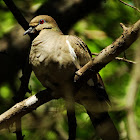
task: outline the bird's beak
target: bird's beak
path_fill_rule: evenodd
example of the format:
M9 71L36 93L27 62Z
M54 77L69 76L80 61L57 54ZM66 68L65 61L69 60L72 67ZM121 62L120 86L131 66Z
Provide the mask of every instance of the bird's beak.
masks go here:
M35 28L34 27L30 27L29 29L24 32L24 36L25 35L29 33L34 33L35 32Z

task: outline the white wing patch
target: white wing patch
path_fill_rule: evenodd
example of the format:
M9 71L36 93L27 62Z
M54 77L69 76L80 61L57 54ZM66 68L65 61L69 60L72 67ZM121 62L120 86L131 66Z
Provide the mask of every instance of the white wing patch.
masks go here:
M69 41L66 39L66 43L68 44L69 50L70 53L74 63L76 65L77 69L80 69L80 66L78 62L76 54Z
M69 41L67 39L66 42L68 45L70 53L74 61L78 58L77 57L75 53L73 48L71 46Z

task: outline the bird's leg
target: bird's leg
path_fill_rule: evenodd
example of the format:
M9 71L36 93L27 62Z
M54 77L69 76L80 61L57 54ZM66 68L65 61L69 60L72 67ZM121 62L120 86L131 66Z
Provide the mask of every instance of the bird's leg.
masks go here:
M71 86L66 86L68 87L64 89L66 89L65 92L66 90L65 94L65 98L67 113L68 121L69 135L69 139L67 140L75 140L76 136L76 128L77 126L75 112L75 103L73 95L73 92L71 91L73 91Z

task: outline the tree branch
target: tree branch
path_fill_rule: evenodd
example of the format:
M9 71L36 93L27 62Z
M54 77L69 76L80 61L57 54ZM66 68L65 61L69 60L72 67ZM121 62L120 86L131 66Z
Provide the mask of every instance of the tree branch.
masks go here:
M76 72L75 79L77 86L81 83L83 83L89 79L92 74L96 74L97 73L110 62L117 56L124 51L129 48L132 43L138 38L140 30L140 20L138 20L135 24L130 27L125 27L121 22L121 27L123 28L123 32L121 36L115 41L100 52L98 56L97 56L93 59L90 61L80 69Z
M14 16L18 22L22 27L24 30L27 30L29 26L28 22L26 20L23 15L22 15L20 11L13 2L12 0L3 0L7 6Z
M140 12L139 8L138 8L127 3L121 0L118 0L125 5L126 5L134 9L139 12Z
M129 60L123 57L124 58L119 57L115 57L115 60L126 62L130 64L135 64L137 63L131 60ZM98 53L92 53L92 55L98 56Z
M18 103L11 108L7 111L5 112L1 115L0 116L0 129L6 128L10 126L13 123L19 118L20 118L28 113L29 113L34 110L38 107L47 102L48 102L53 99L57 99L56 98L52 96L52 90L48 89L41 91L34 95Z

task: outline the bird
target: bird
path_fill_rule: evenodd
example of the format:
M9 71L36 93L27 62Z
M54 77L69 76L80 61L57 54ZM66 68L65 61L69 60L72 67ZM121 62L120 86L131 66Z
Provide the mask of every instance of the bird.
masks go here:
M30 21L29 26L29 30L25 31L24 35L29 34L34 34L35 38L33 39L29 56L29 61L36 76L41 83L44 87L49 88L53 90L53 96L57 97L61 97L69 101L69 99L72 103L69 103L68 106L72 106L75 101L83 105L86 109L88 114L91 119L96 131L98 136L104 140L119 140L119 135L117 130L113 122L108 114L107 108L110 101L105 89L101 76L97 72L97 76L92 77L81 87L76 91L74 87L74 76L78 70L92 59L91 53L88 47L81 38L73 35L64 35L58 26L56 22L51 16L45 15L40 15L35 17Z

